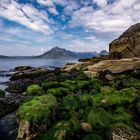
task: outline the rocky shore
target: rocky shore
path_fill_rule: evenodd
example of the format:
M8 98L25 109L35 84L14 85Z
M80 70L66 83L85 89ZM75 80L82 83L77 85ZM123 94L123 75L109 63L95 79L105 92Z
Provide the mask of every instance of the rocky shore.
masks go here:
M8 83L6 91L12 93L8 96L5 96L4 91L1 90L0 94L1 98L0 103L0 118L12 112L16 111L16 118L18 125L17 140L69 140L73 139L80 140L140 140L140 60L140 24L137 24L132 26L117 39L110 44L110 51L108 56L101 56L97 58L89 58L82 60L84 62L76 64L67 64L61 68L57 68L53 70L49 70L45 68L33 68L29 66L23 66L15 68Z

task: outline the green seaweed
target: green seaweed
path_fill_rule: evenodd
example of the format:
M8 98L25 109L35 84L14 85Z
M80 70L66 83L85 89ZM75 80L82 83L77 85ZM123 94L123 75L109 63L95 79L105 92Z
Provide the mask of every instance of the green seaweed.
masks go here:
M39 85L35 84L33 85L31 85L27 87L27 93L30 95L41 95L45 93L44 91Z
M51 111L52 108L57 106L57 102L55 97L53 95L49 94L46 95L44 95L35 97L31 100L22 104L19 108L17 112L18 119L21 121L25 120L26 121L35 123L41 121L46 120L50 123Z
M0 98L4 97L5 95L5 91L4 91L0 89Z

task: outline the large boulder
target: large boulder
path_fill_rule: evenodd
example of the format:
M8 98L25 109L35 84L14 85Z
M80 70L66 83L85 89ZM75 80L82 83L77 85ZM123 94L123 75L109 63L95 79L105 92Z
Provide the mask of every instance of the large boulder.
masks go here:
M132 26L127 30L117 39L116 39L109 44L109 54L110 58L115 59L125 58L140 57L140 23L138 23Z

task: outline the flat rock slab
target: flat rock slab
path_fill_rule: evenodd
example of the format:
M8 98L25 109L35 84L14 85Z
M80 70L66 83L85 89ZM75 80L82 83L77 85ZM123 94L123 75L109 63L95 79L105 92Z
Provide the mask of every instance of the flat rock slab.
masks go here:
M99 62L95 64L91 63L82 63L70 65L68 65L64 67L65 69L63 70L69 71L75 68L79 69L80 67L84 72L84 73L88 75L90 77L96 77L100 71L107 70L114 74L117 74L122 73L127 71L131 71L138 70L140 69L140 58L136 57L132 58L129 58L113 60L104 60Z

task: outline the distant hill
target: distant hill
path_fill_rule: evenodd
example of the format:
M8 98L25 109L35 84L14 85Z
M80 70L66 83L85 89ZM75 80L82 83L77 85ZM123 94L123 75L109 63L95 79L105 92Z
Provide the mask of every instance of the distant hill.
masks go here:
M8 56L0 55L0 58L11 58Z
M99 56L103 56L108 55L108 52L106 50L102 50L98 55Z
M44 58L84 58L96 56L99 54L95 52L75 52L64 49L64 48L55 47L45 53L37 57Z

